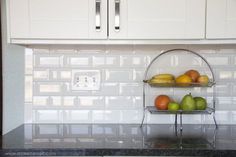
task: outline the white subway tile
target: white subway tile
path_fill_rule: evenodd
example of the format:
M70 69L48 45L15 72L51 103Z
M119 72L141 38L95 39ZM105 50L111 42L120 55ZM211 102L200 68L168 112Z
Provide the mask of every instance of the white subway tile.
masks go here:
M61 85L62 90L65 95L71 94L72 96L72 94L71 82L65 82L65 83ZM74 93L73 94L77 95L78 94Z
M49 78L49 70L34 70L33 74L34 78L33 76L34 80L48 80Z
M32 105L33 107L32 103L24 103L24 123L28 123L32 124L33 122L33 117L34 119L33 112L31 111L33 111L32 107L33 109Z
M78 99L78 105L80 108L99 109L103 109L105 104L104 97L102 96L79 96Z
M120 89L119 94L122 95L129 96L133 96L137 95L138 96L143 94L143 85L139 83L120 83Z
M202 122L204 124L214 124L213 115L212 114L210 115L202 115L202 119L203 117Z
M51 99L51 105L54 106L61 106L62 104L62 97L58 96L52 96Z
M123 67L146 67L147 65L147 59L145 55L124 55L120 56L120 66Z
M155 115L148 113L146 117L146 122L152 124L174 124L174 116L172 115Z
M33 99L33 105L36 106L47 106L48 104L49 99L48 96L34 96Z
M232 91L231 89L231 85L227 83L224 84L224 83L219 84L221 83L215 85L217 86L214 88L216 88L215 91L217 94L217 96L227 96L231 95Z
M50 75L51 78L49 79L54 80L58 80L59 77L58 74L59 76L58 71L51 71L50 73L51 77Z
M115 96L119 95L119 83L102 83L101 86L100 90L92 91L91 90L92 95L107 96Z
M202 115L182 115L183 124L201 124L202 122Z
M216 111L216 119L219 124L231 124L231 111Z
M54 83L50 84L51 83L44 84L46 83L40 83L42 84L38 84L38 91L41 93L60 93L62 88L62 84L58 83Z
M131 82L133 79L133 71L131 70L121 69L107 70L109 69L105 70L105 81L110 82Z
M133 69L133 81L138 82L142 82L144 78L145 69Z
M71 71L60 71L60 79L65 80L71 80L72 76L71 75Z
M225 56L218 56L220 57L214 56L207 56L206 58L210 65L215 66L225 66L230 65L230 61L229 57Z
M140 124L142 120L142 115L141 117L142 113L142 110L126 110L122 111L121 123L127 123L132 124L130 123Z
M119 56L115 55L96 55L94 56L93 57L93 66L96 67L119 67L120 65L120 60Z
M74 96L66 96L64 97L63 98L63 106L75 106L76 101L76 97Z
M111 67L119 67L120 63L120 60L118 56L114 56L110 55L108 56L106 56L106 66Z
M35 62L37 67L59 67L63 64L62 59L60 56L45 56L39 55L41 56L36 56Z
M26 48L25 51L25 74L29 74L29 75L33 73L33 53L32 49Z
M32 102L33 94L33 80L32 76L25 76L25 102Z
M106 109L110 109L117 110L117 109L124 110L132 110L130 109L136 110L140 109L142 106L142 97L136 96L108 96L106 97L105 98L105 104Z
M82 66L82 67L91 65L91 61L89 60L91 60L89 56L82 56L78 57L74 56L75 57L69 57L67 61L70 66L80 66L78 67Z
M99 66L104 66L106 64L105 57L106 56L93 56L93 66L96 66L94 67Z
M176 68L181 67L181 68L192 67L201 67L203 63L202 59L199 57L192 54L187 53L185 54L177 54L173 56L172 55L173 62L174 60L174 65Z
M157 67L161 68L168 67L175 67L176 65L176 59L179 57L176 55L171 54L168 54L164 55L160 56L162 57L157 58L157 59L152 65L152 67ZM152 56L155 57L157 56Z
M220 105L232 105L233 103L233 98L231 97L225 96L227 97L217 97L216 100L217 98L217 103Z
M231 71L225 70L221 70L223 71L219 71L219 79L222 80L229 79L233 79L233 72Z

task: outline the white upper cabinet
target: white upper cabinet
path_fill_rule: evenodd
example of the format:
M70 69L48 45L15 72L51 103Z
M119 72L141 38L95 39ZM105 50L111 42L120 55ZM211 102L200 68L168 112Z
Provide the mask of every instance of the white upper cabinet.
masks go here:
M7 0L8 10L8 23L9 35L11 39L107 39L107 0Z
M207 3L207 30L206 37L209 39L224 39L226 38L231 39L236 38L236 0L208 0Z
M204 43L217 41L209 39L233 39L231 40L222 40L219 42L223 43L226 41L236 43L236 0L7 0L7 14L8 38L10 43L25 44L78 44L123 43L142 43L147 44L152 42L157 43L163 41L164 45L168 41L184 44L188 42Z
M114 39L205 39L205 14L206 0L109 0L109 38Z

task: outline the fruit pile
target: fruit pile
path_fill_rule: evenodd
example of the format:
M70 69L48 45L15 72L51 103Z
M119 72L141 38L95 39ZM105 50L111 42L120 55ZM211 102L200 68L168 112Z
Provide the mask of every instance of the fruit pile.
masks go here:
M159 110L163 110L176 111L180 110L187 111L201 110L205 110L207 107L207 103L206 99L205 99L201 97L192 97L191 93L186 95L182 98L182 99L180 103L178 103L172 100L169 96L165 95L160 95L156 97L155 102L155 107Z
M199 84L203 86L205 86L209 83L209 79L207 75L200 75L200 73L196 70L188 70L183 74L175 78L175 76L171 74L160 74L153 76L150 80L146 81L150 84L162 84L173 85L175 84L181 86L189 86L194 83Z

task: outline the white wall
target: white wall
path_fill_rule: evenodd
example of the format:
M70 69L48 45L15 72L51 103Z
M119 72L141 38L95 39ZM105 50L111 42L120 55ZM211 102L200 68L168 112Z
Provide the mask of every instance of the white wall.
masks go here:
M3 58L3 134L4 134L22 124L23 124L24 120L24 49L23 47L11 45L7 44L7 40L6 19L6 13L5 4L6 0L1 0L2 20L2 40L3 50L2 54Z

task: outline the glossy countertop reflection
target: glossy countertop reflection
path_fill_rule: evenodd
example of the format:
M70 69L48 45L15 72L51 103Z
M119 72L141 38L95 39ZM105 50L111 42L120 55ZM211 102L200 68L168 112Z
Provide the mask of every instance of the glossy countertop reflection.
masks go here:
M93 125L79 124L27 124L21 126L14 130L3 136L2 145L2 152L7 153L7 151L37 151L54 152L58 155L69 155L60 153L73 150L76 155L137 155L135 151L141 155L196 155L202 155L205 153L224 153L230 150L230 153L234 153L236 149L236 126L230 126L228 125L220 126L217 130L214 125L184 125L183 132L177 131L174 125L144 125L141 129L139 125L126 125L104 124Z

